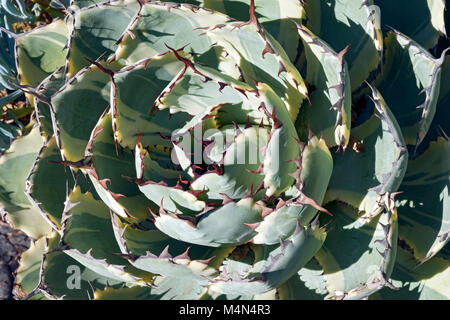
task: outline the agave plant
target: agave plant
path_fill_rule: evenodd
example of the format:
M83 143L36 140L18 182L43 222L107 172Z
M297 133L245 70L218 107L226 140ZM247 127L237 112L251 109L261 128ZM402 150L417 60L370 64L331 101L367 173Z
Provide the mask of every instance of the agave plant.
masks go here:
M29 299L367 299L450 299L448 245L450 227L448 118L450 72L444 19L445 1L420 0L413 7L408 1L360 0L246 0L178 1L112 0L104 2L73 0L65 11L66 18L16 36L20 86L35 109L36 127L31 133L16 140L7 154L0 158L1 202L11 221L35 240L31 248L23 254L16 280Z

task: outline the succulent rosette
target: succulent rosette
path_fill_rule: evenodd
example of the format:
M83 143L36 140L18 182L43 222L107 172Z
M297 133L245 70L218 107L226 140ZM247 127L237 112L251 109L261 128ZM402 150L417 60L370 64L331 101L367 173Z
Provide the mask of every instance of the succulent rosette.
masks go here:
M254 0L178 1L113 0L95 3L74 0L64 10L65 18L16 36L16 52L20 86L34 110L35 129L17 139L0 159L0 200L12 223L36 240L23 256L16 280L29 299L252 299L265 298L282 299L436 298L449 298L450 292L441 279L448 279L448 177L448 94L449 63L441 42L445 37L443 1L420 1L422 7L406 10L415 19L395 21L396 7L388 1L342 0L338 1ZM380 17L393 22L389 31L381 27ZM416 262L421 265L411 274L404 270ZM420 32L412 27L416 18L423 27ZM428 9L429 15L417 16Z

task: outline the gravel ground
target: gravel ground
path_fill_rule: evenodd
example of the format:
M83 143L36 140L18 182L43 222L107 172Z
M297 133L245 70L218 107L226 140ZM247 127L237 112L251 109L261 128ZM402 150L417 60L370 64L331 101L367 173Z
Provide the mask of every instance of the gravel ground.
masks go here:
M14 299L15 297L13 293L14 285L14 276L19 264L19 260L22 252L26 251L30 245L30 240L25 233L19 230L14 230L5 220L0 217L0 300L5 300Z

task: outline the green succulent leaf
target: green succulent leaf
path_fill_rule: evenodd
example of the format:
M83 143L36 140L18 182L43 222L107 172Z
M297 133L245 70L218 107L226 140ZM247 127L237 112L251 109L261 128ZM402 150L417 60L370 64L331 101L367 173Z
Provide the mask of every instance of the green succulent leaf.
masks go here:
M20 90L15 90L15 91L11 93L6 96L0 98L0 107L2 107L12 102L22 95L24 93Z
M387 210L366 224L355 224L359 217L356 209L338 202L334 202L326 207L335 214L325 242L315 256L323 269L323 275L315 275L320 278L324 277L327 283L328 299L360 299L366 297L387 285L395 260L397 248L397 240L398 228L396 211L391 212Z
M415 257L422 263L431 258L448 242L450 233L450 202L449 194L450 182L449 178L450 172L449 158L450 154L450 142L446 139L440 137L437 141L431 142L426 152L408 162L408 168L400 188L402 192L396 199L399 216L399 236L413 248Z
M6 211L15 228L19 228L32 237L36 239L46 235L51 231L51 227L39 212L29 201L25 193L28 171L23 168L31 168L43 144L43 140L39 134L39 128L35 127L28 135L22 136L16 139L6 153L0 159L0 193L1 205Z
M98 123L93 130L86 150L85 157L80 161L88 163L81 169L88 174L93 185L99 196L110 209L117 214L123 217L130 217L135 220L140 220L144 219L149 215L148 208L154 205L140 191L137 185L133 182L127 180L123 177L132 177L135 175L134 156L134 152L126 148L119 147L115 142L112 121L112 110L108 113L104 113L100 118Z
M305 12L302 3L296 0L275 1L269 0L259 0L255 2L255 13L263 28L267 30L283 47L292 62L297 57L298 41L298 36L294 30L292 21L300 22L305 16ZM165 2L170 2L189 3L220 12L225 14L239 21L247 21L250 19L249 15L251 0L183 0L171 1L165 0Z
M117 1L107 1L99 3L91 7L77 8L73 14L69 17L69 30L71 36L69 44L68 60L66 66L69 78L74 76L85 67L91 64L85 59L96 60L102 56L108 58L113 55L117 47L116 43L128 27L132 20L135 14L139 11L140 5L138 1L133 1L119 0Z
M110 77L104 73L96 66L91 66L83 69L70 80L65 83L51 98L51 104L55 114L56 124L55 133L60 141L59 146L62 149L65 160L72 161L78 161L84 157L85 149L89 141L90 135L102 113L109 107L110 85Z
M81 171L75 172L68 167L61 165L62 161L61 154L56 142L56 138L54 137L47 141L40 151L31 169L27 182L27 186L26 193L30 201L52 227L56 231L61 231L61 220L65 207L64 203L68 192L76 185L80 185L85 192L90 187L86 178L81 173Z
M274 244L278 243L280 238L285 239L293 233L297 221L303 226L307 226L315 216L325 195L326 189L332 173L333 164L331 155L323 139L319 139L315 136L310 138L302 151L297 164L297 170L294 174L296 179L296 186L287 191L285 195L290 197L284 201L280 201L274 209L269 210L269 214L264 216L264 220L256 225L255 231L258 233L253 239L253 243L258 244Z
M160 299L168 299L168 295L176 299L192 299L197 298L205 293L208 282L207 278L214 276L218 273L210 264L215 265L220 265L223 259L228 255L232 248L216 249L189 245L189 244L174 240L153 226L145 229L139 229L121 222L117 217L113 217L113 222L115 234L122 252L122 257L126 258L136 268L152 273L162 275L155 278L154 283L157 287L146 291L149 294L160 295ZM180 284L174 286L175 281ZM175 252L177 256L172 256Z
M269 108L272 115L281 123L281 127L276 123L274 123L272 129L265 153L263 172L265 174L264 181L264 187L268 189L266 193L269 196L278 195L291 187L294 181L292 174L294 173L297 168L294 161L300 154L301 150L296 140L298 136L293 123L291 121L289 116L293 117L290 111L273 89L266 85L262 85L258 90L263 98L264 105Z
M302 77L298 71L290 61L289 58L281 46L275 39L262 28L258 20L252 14L252 19L245 23L234 22L208 28L205 33L217 46L222 48L226 52L226 56L220 58L223 62L224 66L219 65L219 70L227 74L233 75L229 71L230 65L238 69L246 83L252 84L259 81L266 83L275 90L286 105L292 120L296 119L301 103L307 97L307 90Z
M207 294L205 288L198 286L198 283L189 279L185 279L181 282L179 278L157 277L154 283L155 287L140 287L106 288L103 290L95 290L95 300L193 300L202 299Z
M166 277L157 277L154 282L156 288L153 292L162 296L161 300L193 300L203 298L201 297L207 293L207 287L199 286L199 282L194 279L189 279L180 283L180 281L178 278Z
M32 242L31 243L30 248L21 255L20 264L18 268L16 273L16 277L15 281L26 294L29 294L39 285L42 259L46 249L46 241L45 237L42 237Z
M37 246L33 248L29 255L25 255L25 259L24 263L33 264L29 267L25 264L25 269L20 269L22 278L25 276L21 283L22 289L28 294L27 299L33 299L39 298L42 294L47 299L85 300L93 298L93 292L96 288L101 289L108 285L117 285L122 283L120 282L106 279L88 269L77 261L60 251L58 249L60 238L59 234L55 232L48 238L40 238ZM37 257L36 253L42 254L44 250L44 256ZM34 284L34 288L30 287Z
M322 268L314 257L302 268L294 275L281 285L278 289L279 296L281 300L323 300L328 293L326 286L326 282L324 277Z
M253 230L245 224L252 224L261 221L261 210L254 202L251 198L243 198L237 202L231 201L218 208L212 208L197 217L193 216L191 220L189 217L181 217L176 214L170 214L160 211L160 215L155 218L155 225L163 232L178 240L200 245L217 247L220 246L232 246L242 244L250 240L256 234Z
M120 249L116 241L112 228L109 209L100 201L94 199L90 193L81 194L81 189L77 186L69 196L66 202L68 209L63 218L63 233L60 247L63 252L83 265L93 271L106 278L122 282L128 282L137 285L145 285L149 275L134 268L124 259L116 255L120 253Z
M96 280L104 281L101 276L92 272L84 266L74 259L62 252L53 252L50 250L57 248L59 237L54 237L49 240L47 252L42 267L42 272L41 285L47 294L54 298L72 300L85 300L90 299L93 295L93 288L99 285ZM110 279L111 284L118 283ZM80 277L78 280L76 277Z
M20 133L19 129L14 126L15 125L9 124L0 123L0 154L2 154L10 147L12 142L13 142L13 139L17 137Z
M29 32L18 36L16 42L17 59L21 62L18 65L18 71L20 78L22 84L34 87L38 85L48 76L64 64L66 57L67 51L65 47L69 35L67 24L62 20L58 20L53 23L39 28L36 28Z
M398 248L397 259L394 270L391 277L392 284L398 289L394 290L385 288L371 296L370 299L399 300L448 300L450 296L450 290L449 279L450 267L449 260L435 256L420 266L417 266L417 262L412 252L405 248Z
M314 35L304 26L298 25L298 30L303 42L306 53L307 67L307 83L315 88L311 93L309 99L310 105L306 105L301 109L297 123L297 127L300 134L307 135L308 126L314 132L323 134L326 142L329 147L337 145L346 148L350 137L351 115L351 91L349 73L347 64L344 59L347 48L338 54L325 43Z
M115 96L111 97L111 104L115 109L114 119L116 134L116 140L124 147L134 149L138 139L138 135L140 135L140 141L144 146L155 145L167 145L167 141L159 135L169 135L178 128L186 124L188 120L187 114L172 114L167 110L159 110L154 114L154 105L150 104L149 101L156 101L171 82L183 69L183 63L177 59L174 54L165 54L138 63L130 67L126 67L118 72L114 77Z
M0 94L0 105L4 104L0 122L0 213L35 241L23 256L16 280L30 300L73 299L244 300L275 299L357 299L401 297L416 299L448 299L447 277L450 238L448 189L450 65L443 0L386 1L382 0L92 0L43 1L42 7L55 20L18 35L8 30L23 30L26 26L12 25L10 20L0 21L0 62L0 86L9 89ZM1 0L9 17L25 12L21 1L16 9L8 0ZM381 25L389 30L383 40Z
M194 245L176 240L165 234L156 228L154 224L147 221L138 225L134 225L126 223L116 216L112 216L113 227L116 238L122 253L126 255L131 255L133 259L137 256L142 256L146 255L150 252L155 256L161 256L165 259L173 261L169 256L187 260L199 260L210 266L218 268L223 260L235 247L214 248Z
M450 132L450 122L447 120L449 116L449 110L448 106L450 102L450 56L446 56L442 68L441 81L440 85L439 96L436 107L436 112L432 122L426 136L420 145L416 147L412 156L414 158L418 155L422 154L428 147L431 142L436 140L440 137L448 137Z
M236 262L228 260L228 264L231 264L231 270L225 261L221 269L220 279L213 281L210 290L225 294L232 294L238 292L244 295L250 295L261 294L274 289L278 287L286 281L308 262L320 248L325 240L326 234L323 228L319 228L317 221L307 227L303 227L298 224L296 229L290 238L284 241L280 239L280 244L271 246L261 246L257 245L254 249L255 253L255 261L253 266L247 265L238 272L232 267Z
M385 57L386 60L381 73L375 84L388 104L402 129L403 136L408 145L417 145L422 141L429 129L436 110L436 104L439 96L439 92L441 73L441 68L445 58L436 59L426 50L414 41L397 31L390 31L385 39L386 52Z
M105 290L119 295L124 292L136 293L159 299L196 299L205 294L208 276L213 276L217 273L213 266L220 265L222 261L234 247L228 247L221 249L209 248L192 245L175 240L157 229L153 224L137 227L123 222L116 216L112 216L114 232L122 254L134 267L149 272L162 275L155 278L153 283L155 287L114 290ZM100 293L99 299L106 299Z
M36 118L40 128L41 136L48 138L54 135L53 127L55 120L53 107L50 102L50 98L64 85L65 81L64 69L62 66L56 70L49 76L42 81L30 95L34 96L33 97L32 102L35 106Z
M327 203L333 200L337 200L347 203L364 212L370 217L376 215L382 208L382 202L387 200L391 195L397 191L404 176L407 167L408 153L400 128L395 119L378 90L372 88L372 98L375 105L375 113L368 121L352 130L355 148L341 153L333 154L334 168L324 202Z
M250 126L242 131L226 149L224 152L223 161L224 167L223 174L211 173L207 173L195 179L192 183L192 187L197 190L202 190L206 187L206 193L209 199L216 199L221 201L225 195L231 199L238 200L253 192L252 188L260 186L264 183L264 175L257 172L260 167L264 165L264 155L258 148L268 147L269 134L267 129L254 126ZM255 200L263 197L263 190L254 195ZM215 145L211 150L210 155L223 146ZM219 135L228 129L233 130L236 128L228 128L217 133ZM250 155L250 150L255 152Z
M71 2L71 6L75 6L79 8L83 8L95 5L96 4L100 4L106 1L102 0L72 0Z
M350 46L344 58L348 64L352 92L358 89L371 72L376 69L380 61L383 48L383 44L380 26L380 16L373 13L373 1L347 0L338 1L330 0L319 0L306 2L305 9L308 17L308 21L306 25L314 34L329 44L332 49L336 52L340 52L349 45Z

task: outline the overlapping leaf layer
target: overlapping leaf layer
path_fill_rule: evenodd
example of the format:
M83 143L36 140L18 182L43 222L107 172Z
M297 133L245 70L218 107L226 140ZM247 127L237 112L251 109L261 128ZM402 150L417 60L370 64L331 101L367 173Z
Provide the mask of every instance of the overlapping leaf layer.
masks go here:
M450 75L443 0L417 0L417 6L403 5L409 18L395 19L398 8L389 1L365 0L253 0L175 1L117 0L91 2L72 0L64 18L17 36L16 47L20 88L26 93L35 115L36 126L31 133L18 138L0 161L0 202L13 223L36 240L23 256L17 279L29 299L283 299L450 298L445 281L449 258L444 253L449 237L449 165L448 116Z

